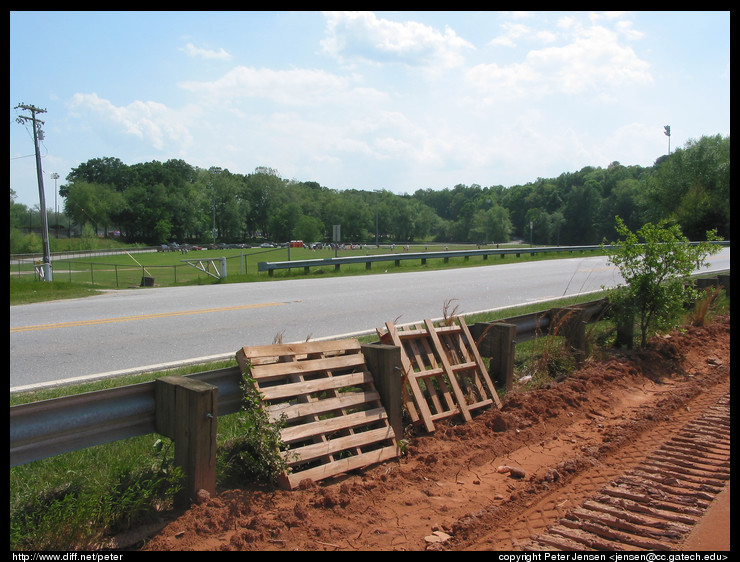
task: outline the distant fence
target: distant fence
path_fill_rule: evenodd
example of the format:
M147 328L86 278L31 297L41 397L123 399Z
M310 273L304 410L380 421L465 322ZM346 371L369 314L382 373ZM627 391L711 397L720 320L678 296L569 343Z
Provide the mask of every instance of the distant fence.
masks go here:
M244 251L225 257L218 252L211 251L207 254L200 250L181 254L181 263L169 265L140 265L136 259L137 254L157 252L156 247L128 250L103 250L57 253L52 254L53 280L86 283L98 287L117 289L142 286L165 286L191 282L210 277L224 278L225 269L221 267L221 260L228 260L228 270L233 274L245 275L248 271L249 259L267 252L286 251L282 248L265 250L255 249L250 252ZM37 254L15 254L10 256L10 276L15 277L32 277L39 279L37 266L42 258ZM132 258L129 264L106 263L99 261L81 261L85 258L100 258L105 256L128 254ZM252 273L256 268L255 261L251 261ZM211 268L203 267L207 262L211 262ZM200 267L192 262L202 262Z

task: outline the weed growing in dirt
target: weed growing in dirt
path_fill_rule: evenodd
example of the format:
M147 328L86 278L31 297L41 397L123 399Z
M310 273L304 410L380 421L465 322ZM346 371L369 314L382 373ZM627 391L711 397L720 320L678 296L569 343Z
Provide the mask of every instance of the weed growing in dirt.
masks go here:
M691 324L694 326L704 326L708 315L712 306L715 302L721 291L720 287L707 287L700 295L695 304L691 317Z
M242 376L243 405L241 410L236 416L236 430L237 436L227 441L219 451L220 470L224 480L241 480L274 483L283 472L287 470L287 461L280 451L285 448L280 436L280 430L285 424L284 418L272 423L262 404L254 379L246 371Z

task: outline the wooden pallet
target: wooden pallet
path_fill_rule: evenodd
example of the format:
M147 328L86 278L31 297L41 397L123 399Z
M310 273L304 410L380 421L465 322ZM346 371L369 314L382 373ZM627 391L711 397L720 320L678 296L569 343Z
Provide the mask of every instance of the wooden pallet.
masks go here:
M474 410L494 405L500 407L501 403L466 323L462 317L453 317L446 325L436 326L429 318L420 326L412 325L400 328L388 321L384 328L377 328L380 340L400 347L405 381L404 403L413 422L422 423L430 433L435 430L434 421L460 415L466 421L470 420Z
M271 421L284 420L281 438L287 449L280 452L288 463L289 470L283 474L280 484L283 488L294 489L305 479L317 481L399 456L397 442L385 409L382 405L371 374L368 370L358 340L347 340L245 347L237 352L237 362L254 380Z

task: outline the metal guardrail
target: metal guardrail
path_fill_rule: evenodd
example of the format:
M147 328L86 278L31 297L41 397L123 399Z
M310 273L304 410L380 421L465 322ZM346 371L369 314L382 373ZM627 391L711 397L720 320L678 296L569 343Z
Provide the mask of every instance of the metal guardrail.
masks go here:
M122 387L91 392L10 407L10 467L62 454L68 452L128 438L156 433L155 420L155 382L151 381ZM223 415L238 412L241 404L240 373L238 366L188 375L186 376L218 387L218 414Z
M398 266L402 260L420 260L423 265L429 259L443 259L447 261L451 258L483 256L485 260L490 255L514 255L519 256L526 253L533 255L538 253L559 252L593 251L602 250L601 246L588 245L590 246L569 246L517 248L492 248L469 250L435 251L425 252L409 252L390 254L373 254L369 255L275 262L258 262L258 271L267 271L271 276L274 270L283 269L303 268L307 272L313 267L333 266L337 271L341 265L365 263L368 270L372 263L379 262L394 261Z
M534 255L538 253L576 252L595 251L612 248L612 245L586 245L582 246L557 246L505 248L490 248L470 250L439 251L387 254L373 254L369 255L275 262L258 262L258 272L267 271L270 276L275 270L284 269L303 268L307 274L311 267L317 267L334 266L334 270L339 270L341 265L365 263L366 269L370 269L372 263L378 262L393 261L398 266L402 260L420 260L423 266L428 259L442 259L446 262L451 258L483 256L484 260L490 255L514 255L518 257L522 254ZM730 246L730 241L717 241L711 243L726 246ZM692 246L699 242L691 242Z

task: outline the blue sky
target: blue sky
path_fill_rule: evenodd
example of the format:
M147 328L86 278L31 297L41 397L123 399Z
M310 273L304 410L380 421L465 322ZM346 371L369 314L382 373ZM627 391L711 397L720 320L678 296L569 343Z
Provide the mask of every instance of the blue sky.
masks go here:
M202 168L220 166L246 175L260 166L275 168L283 178L315 182L332 189L385 189L398 193L475 184L511 186L617 161L625 165L649 166L669 149L663 126L671 125L671 149L704 135L730 135L730 13L718 12L217 12L10 12L10 184L22 204L39 204L31 128L16 122L19 103L46 108L42 157L47 208L54 206L54 171L63 178L76 166L95 157L117 157L127 164L176 158Z

